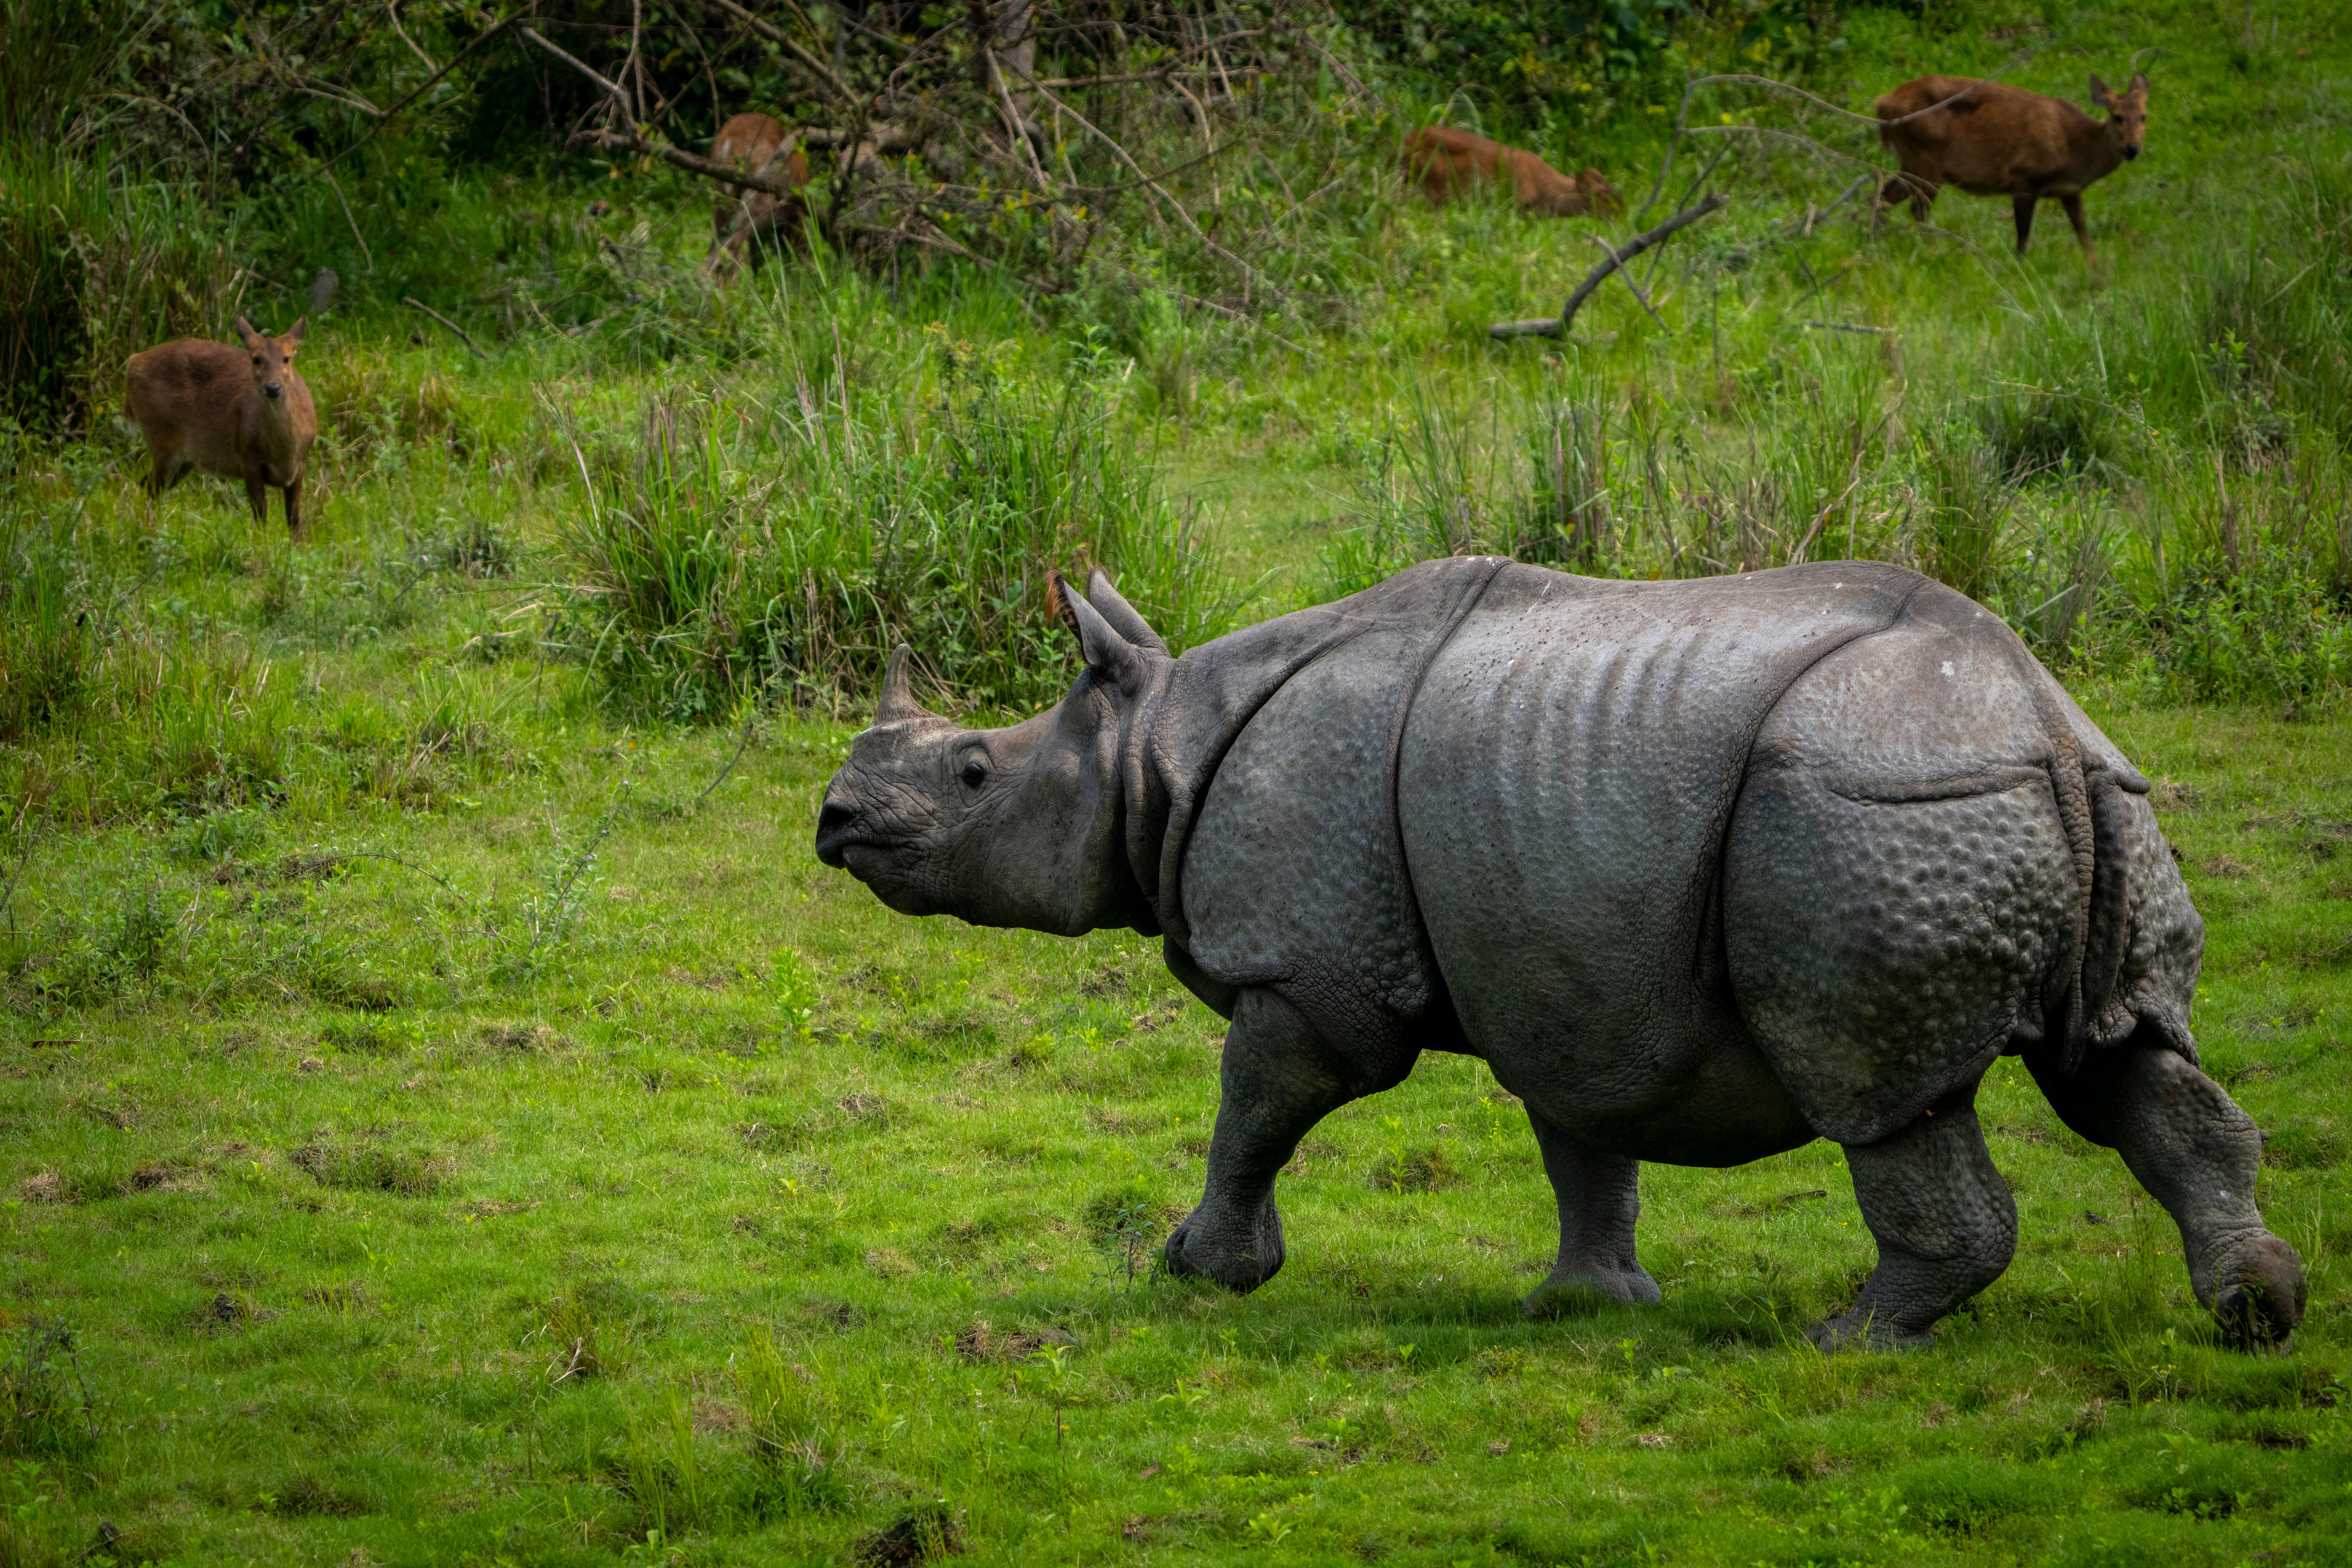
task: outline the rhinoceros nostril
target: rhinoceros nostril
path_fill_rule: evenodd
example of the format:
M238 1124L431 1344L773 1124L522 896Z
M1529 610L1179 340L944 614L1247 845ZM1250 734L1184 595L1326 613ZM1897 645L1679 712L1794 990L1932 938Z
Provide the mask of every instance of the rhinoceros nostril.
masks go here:
M822 807L817 828L818 836L822 838L845 831L854 819L855 813L845 806L829 802Z

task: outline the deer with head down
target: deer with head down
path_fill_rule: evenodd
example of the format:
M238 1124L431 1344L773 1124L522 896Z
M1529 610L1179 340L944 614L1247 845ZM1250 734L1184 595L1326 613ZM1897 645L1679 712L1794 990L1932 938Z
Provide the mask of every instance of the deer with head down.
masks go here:
M2099 121L2067 101L1991 81L1938 76L1912 79L1875 101L1882 141L1901 161L1902 172L1879 193L1882 204L1908 199L1916 221L1923 222L1941 186L1949 184L1970 195L2011 198L2019 254L2027 248L2037 201L2047 197L2061 202L2089 262L2095 258L2082 205L2084 188L2139 155L2144 143L2148 79L2136 70L2126 91L2114 92L2095 74L2089 80L2089 102L2109 114Z
M1535 153L1455 128L1430 126L1416 130L1405 143L1402 163L1407 184L1416 184L1432 205L1442 205L1476 186L1508 181L1520 207L1530 214L1562 217L1622 212L1624 205L1616 191L1597 169L1588 168L1573 177L1560 174Z
M257 521L267 521L267 487L282 489L290 537L304 538L299 502L308 454L318 430L313 399L292 362L305 332L306 317L277 339L259 332L241 315L235 322L243 348L201 339L178 339L132 355L126 364L126 405L145 439L152 465L144 488L156 498L194 467L243 480Z
M752 173L782 175L793 188L806 186L811 177L810 165L798 138L776 119L760 112L742 112L723 123L712 144L712 158ZM713 255L738 250L749 237L773 226L781 204L778 196L730 184L715 205Z

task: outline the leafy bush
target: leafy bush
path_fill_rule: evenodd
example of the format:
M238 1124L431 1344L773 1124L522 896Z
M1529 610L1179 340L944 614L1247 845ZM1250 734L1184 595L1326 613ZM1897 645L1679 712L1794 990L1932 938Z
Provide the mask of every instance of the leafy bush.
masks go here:
M1148 468L1130 460L1112 430L1109 389L1101 363L1083 358L1056 388L1015 381L973 361L968 349L942 343L949 385L930 414L886 424L804 410L771 438L740 436L740 411L723 397L657 399L646 415L644 447L630 472L589 491L584 508L561 520L559 547L578 590L571 640L616 695L673 719L715 718L742 699L777 688L814 700L872 680L895 643L909 641L943 687L982 705L1016 708L1052 699L1076 676L1075 657L1045 613L1045 572L1086 559L1101 564L1177 649L1221 631L1232 604L1214 582L1203 533L1163 498Z

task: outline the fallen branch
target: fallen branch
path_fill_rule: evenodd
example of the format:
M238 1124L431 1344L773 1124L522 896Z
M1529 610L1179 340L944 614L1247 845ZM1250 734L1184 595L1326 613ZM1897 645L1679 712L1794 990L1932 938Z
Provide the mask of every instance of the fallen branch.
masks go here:
M1837 322L1809 321L1798 323L1801 329L1831 331L1853 333L1892 336L1897 335L1895 330L1868 325Z
M1608 258L1593 268L1568 299L1559 316L1495 323L1489 330L1490 339L1507 339L1524 336L1565 337L1578 310L1611 273L1681 229L1697 222L1729 205L1730 197L1717 192L1610 252Z
M602 150L635 153L656 156L683 170L710 179L752 190L783 200L794 197L798 191L788 181L762 171L758 172L705 158L667 143L656 143L643 137L592 129L575 132L571 139L572 145L593 145Z
M456 335L478 357L487 361L490 358L464 330L446 317L413 298L403 296L402 302L432 319Z

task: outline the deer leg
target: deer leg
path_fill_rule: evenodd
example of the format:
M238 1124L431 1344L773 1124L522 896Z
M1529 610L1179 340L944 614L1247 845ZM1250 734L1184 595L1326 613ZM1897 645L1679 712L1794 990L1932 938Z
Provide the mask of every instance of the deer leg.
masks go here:
M2080 243L2087 264L2095 260L2093 247L2083 208L2081 196L2079 193L2060 197L2062 205Z
M159 447L151 447L152 471L142 483L151 500L159 500L173 478L171 458Z
M306 538L300 517L301 478L298 476L284 488L285 505L290 540L299 543Z
M2016 251L2021 256L2026 252L2030 239L2037 197L2031 194L2013 196L2013 211L2017 236Z
M245 479L246 491L257 522L266 523L268 512L266 481L259 474L249 472Z

